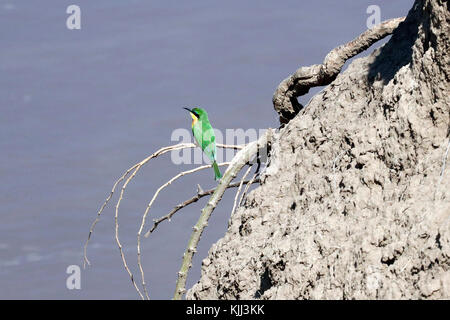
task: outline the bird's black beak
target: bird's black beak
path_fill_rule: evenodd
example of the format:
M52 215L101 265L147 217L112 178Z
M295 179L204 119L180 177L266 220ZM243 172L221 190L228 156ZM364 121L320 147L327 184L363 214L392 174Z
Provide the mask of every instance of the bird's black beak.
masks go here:
M184 107L183 109L184 109L188 111L197 118L199 118L198 112L197 114L195 111L194 111L188 108Z

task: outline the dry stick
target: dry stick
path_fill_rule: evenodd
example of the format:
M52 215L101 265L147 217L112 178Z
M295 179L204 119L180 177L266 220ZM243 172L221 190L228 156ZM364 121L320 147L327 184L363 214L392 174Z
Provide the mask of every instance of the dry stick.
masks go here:
M174 214L185 207L191 204L196 202L202 198L209 195L214 194L215 188L209 190L205 191L199 189L195 196L181 203L176 206L167 214L157 219L154 219L152 228L148 230L144 236L146 238L150 236L158 226L162 222L166 220L170 221ZM241 181L237 182L231 183L226 188L233 188L238 187L241 183ZM254 183L258 183L260 182L259 178L254 180L250 180L244 181L244 184Z
M177 300L181 299L185 291L186 280L189 269L191 265L192 258L195 252L202 233L207 224L209 217L221 199L230 182L235 178L238 173L252 158L259 150L261 148L267 145L272 136L272 130L268 129L257 141L250 143L237 153L220 181L216 189L203 209L197 223L193 228L193 232L189 240L188 245L183 257L183 261L179 272L173 299Z
M142 222L141 222L139 230L137 234L137 261L139 269L141 274L142 284L146 297L149 298L146 286L143 268L141 262L141 246L140 244L141 234L145 224L146 218L151 207L161 191L167 187L171 184L176 180L186 175L194 173L204 169L212 167L212 163L211 165L206 165L202 166L189 170L181 172L173 177L163 185L159 187L153 196L146 209L142 217ZM230 162L226 162L224 163L219 163L218 166L230 165Z
M130 168L117 180L115 182L111 191L109 195L104 202L98 212L96 218L92 224L84 247L84 260L83 264L86 268L86 264L90 266L90 262L87 257L87 247L94 229L99 220L102 213L104 209L112 197L119 183L125 179L131 171L143 162L151 159L154 154L161 155L169 151L176 150L179 145L175 145L168 147L162 148L157 151L152 155L148 157L139 163L136 164ZM241 145L233 145L217 144L217 147L222 148L228 148L240 150L245 146ZM196 146L193 144L186 144L184 148L192 148ZM174 148L169 150L164 150L168 148Z
M118 217L119 207L122 200L124 192L128 184L135 176L142 166L144 165L153 158L168 152L188 148L193 148L197 146L192 143L182 143L176 145L162 148L145 159L143 160L137 165L135 170L132 174L126 181L122 187L120 195L116 205L115 218L115 239L118 246L120 254L124 267L129 275L133 285L143 301L144 297L142 294L135 281L134 282L134 277L127 264L125 256L123 252L122 246L119 239L118 228L119 226L118 221ZM225 148L241 149L244 146L217 144L218 147ZM147 293L145 289L146 298L149 298Z
M91 264L87 257L87 248L89 241L94 229L100 218L100 216L106 206L112 197L118 184L126 178L127 175L141 163L152 157L153 156L149 156L149 157L131 167L117 180L115 182L111 191L109 195L104 202L98 212L96 218L92 224L84 247L84 264L83 262L84 267ZM233 145L217 144L217 147L224 148L230 148L240 150L245 146L243 145ZM166 148L162 148L155 152L155 154L161 155L171 150L166 151L162 150L169 147L164 147ZM196 146L193 144L187 144L185 148L192 148ZM172 148L175 148L180 145L173 145Z
M119 238L118 227L119 229L118 216L119 208L121 200L123 199L123 195L126 188L128 184L131 180L134 177L141 166L138 166L133 173L127 180L122 187L122 188L115 210L115 238L117 245L118 245L123 264L126 270L129 275L133 285L140 296L142 300L144 300L144 296L143 296L134 279L133 275L130 270L127 264Z
M140 162L136 164L130 168L117 180L116 180L110 193L101 207L97 214L96 218L92 224L84 247L84 261L83 265L86 266L86 264L91 265L87 257L87 247L94 229L100 218L100 216L106 206L112 197L119 183L125 179L131 171L144 164L154 157L158 156L170 151L180 149L180 147L187 148L191 148L195 147L195 144L188 143L186 144L179 144L166 147L160 149Z
M92 234L94 229L100 218L100 216L109 201L112 197L118 184L126 178L126 176L139 164L135 164L134 166L130 168L115 182L111 191L109 195L99 210L96 218L92 224L89 231L88 237L85 243L84 250L84 257L83 268L86 268L86 264L90 265L90 263L87 257L87 247Z
M87 257L87 247L92 234L95 227L100 218L100 216L106 206L112 197L119 183L124 180L133 169L135 169L132 176L128 179L125 184L122 188L120 200L118 202L116 206L116 215L115 219L116 223L116 238L125 268L129 274L136 289L136 287L131 272L130 272L123 255L122 248L120 242L118 238L118 225L117 219L118 211L118 207L123 196L124 190L126 186L129 182L136 174L139 169L145 164L153 158L164 154L171 151L188 148L193 148L197 146L192 143L182 143L174 145L161 148L154 153L135 165L128 169L114 184L112 190L98 212L96 218L92 224L84 247L84 260L83 265L86 266L86 264L91 265ZM237 145L231 145L217 144L217 147L224 148L241 149L245 146ZM141 292L137 289L138 293Z
M393 33L400 23L404 21L405 17L401 17L385 21L364 32L360 36L353 40L332 50L325 58L322 64L299 68L296 72L281 82L277 88L273 96L273 102L274 108L280 116L280 123L286 123L296 115L302 107L296 98L309 92L310 87L324 86L330 84L338 75L347 60L362 52L378 41Z
M112 197L118 184L126 178L133 169L135 170L132 175L126 181L122 188L119 200L116 206L115 225L116 223L116 241L119 247L119 250L126 270L130 276L132 282L140 296L143 297L140 291L137 287L134 281L133 276L126 263L121 244L118 237L118 209L124 193L125 188L141 167L153 158L173 150L177 150L185 148L191 148L195 147L195 144L189 143L184 143L165 147L160 149L140 162L136 164L130 168L115 182L111 191L109 195L101 207L97 214L96 218L92 224L84 248L84 261L83 265L86 266L86 262L89 266L90 263L87 257L87 247L92 234L95 227L100 218L100 216L109 201Z
M124 193L126 188L128 184L136 175L140 168L153 158L170 151L182 149L187 148L195 147L195 144L180 144L178 145L162 148L157 151L139 163L134 171L130 177L126 181L122 186L119 198L116 204L115 213L115 239L118 246L120 254L124 267L129 275L133 285L143 301L144 297L142 294L135 281L132 273L127 264L126 260L121 243L119 239L119 235L118 228L119 230L118 216L120 204L123 198Z
M252 166L249 166L249 167L242 178L240 182L239 188L238 189L236 193L233 205L231 213L232 216L236 208L237 202L238 197L240 193L245 179L249 173L252 168Z
M243 192L238 204L239 204L239 207L242 203L242 202L248 191L248 190L252 184L253 182L254 181L255 181L258 174L258 172L255 172L250 181L251 182L247 184L245 190L244 188L244 192Z

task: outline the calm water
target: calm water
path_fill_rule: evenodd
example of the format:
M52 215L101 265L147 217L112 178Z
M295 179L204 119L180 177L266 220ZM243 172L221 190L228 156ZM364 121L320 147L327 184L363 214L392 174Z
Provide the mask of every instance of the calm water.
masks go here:
M67 290L66 285L66 268L70 265L81 265L83 246L91 223L116 178L126 169L160 147L169 144L172 131L176 128L189 128L190 120L181 107L198 105L206 108L216 129L277 127L277 118L271 104L272 94L278 83L301 65L319 63L332 48L351 39L366 29L366 9L369 4L380 4L382 19L405 15L414 1L316 1L312 4L298 1L160 1L130 0L62 1L0 0L0 172L2 179L0 186L0 298L49 299L134 299L138 298L123 267L114 238L114 205L107 208L92 238L88 253L93 266L81 272L81 290ZM163 224L150 238L143 241L143 262L152 299L171 298L185 246L205 200L184 210L169 223ZM120 220L121 239L132 271L136 273L136 234L142 213L156 188L181 168L192 168L192 165L174 166L168 156L145 167L129 187L122 205ZM228 191L220 207L214 213L200 243L188 281L189 288L199 279L201 262L211 245L225 234L235 192ZM194 194L197 182L205 189L215 186L211 171L205 171L174 184L155 203L150 219L165 214L180 200L185 200ZM75 2L82 9L82 29L71 31L66 28L66 7ZM307 102L311 95L300 100Z

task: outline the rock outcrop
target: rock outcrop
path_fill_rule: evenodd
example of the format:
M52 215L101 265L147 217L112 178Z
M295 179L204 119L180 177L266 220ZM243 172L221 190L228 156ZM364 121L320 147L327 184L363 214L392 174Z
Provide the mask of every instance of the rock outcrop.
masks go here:
M367 57L356 60L277 133L272 145L270 161L261 177L261 185L252 191L231 218L226 235L214 245L203 262L201 280L187 292L187 299L381 299L450 298L450 158L444 166L450 135L450 58L450 23L449 0L417 0L405 20L395 31L390 41Z

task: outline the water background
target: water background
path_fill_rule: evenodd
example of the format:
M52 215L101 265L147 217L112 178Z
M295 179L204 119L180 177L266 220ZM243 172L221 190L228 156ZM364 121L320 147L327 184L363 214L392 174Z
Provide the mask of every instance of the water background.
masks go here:
M81 272L81 290L67 290L66 285L66 268L70 265L81 265L83 245L96 212L111 189L113 182L129 167L162 146L169 145L173 129L190 127L190 117L181 108L185 106L200 106L207 109L214 126L221 131L230 128L256 129L279 126L271 103L272 95L278 83L300 66L320 63L331 49L354 38L366 29L367 8L371 3L380 5L382 20L405 15L412 5L413 0L381 1L293 1L254 1L67 0L0 0L0 299L138 299L122 264L114 237L114 204L108 206L93 235L88 253L93 266ZM169 223L162 224L150 239L143 239L143 262L152 299L171 299L182 255L205 199L182 211ZM194 165L174 166L167 156L146 166L128 187L120 212L120 235L130 267L139 281L136 265L136 235L141 216L154 191L180 169L193 169ZM211 245L223 236L226 231L234 196L234 191L228 191L221 205L214 213L199 245L187 283L189 288L199 279L201 262ZM173 206L195 194L197 182L206 190L215 185L212 171L207 170L174 183L155 203L150 219L166 214ZM66 7L71 4L80 5L82 13L82 30L66 29ZM299 100L306 104L310 94Z

